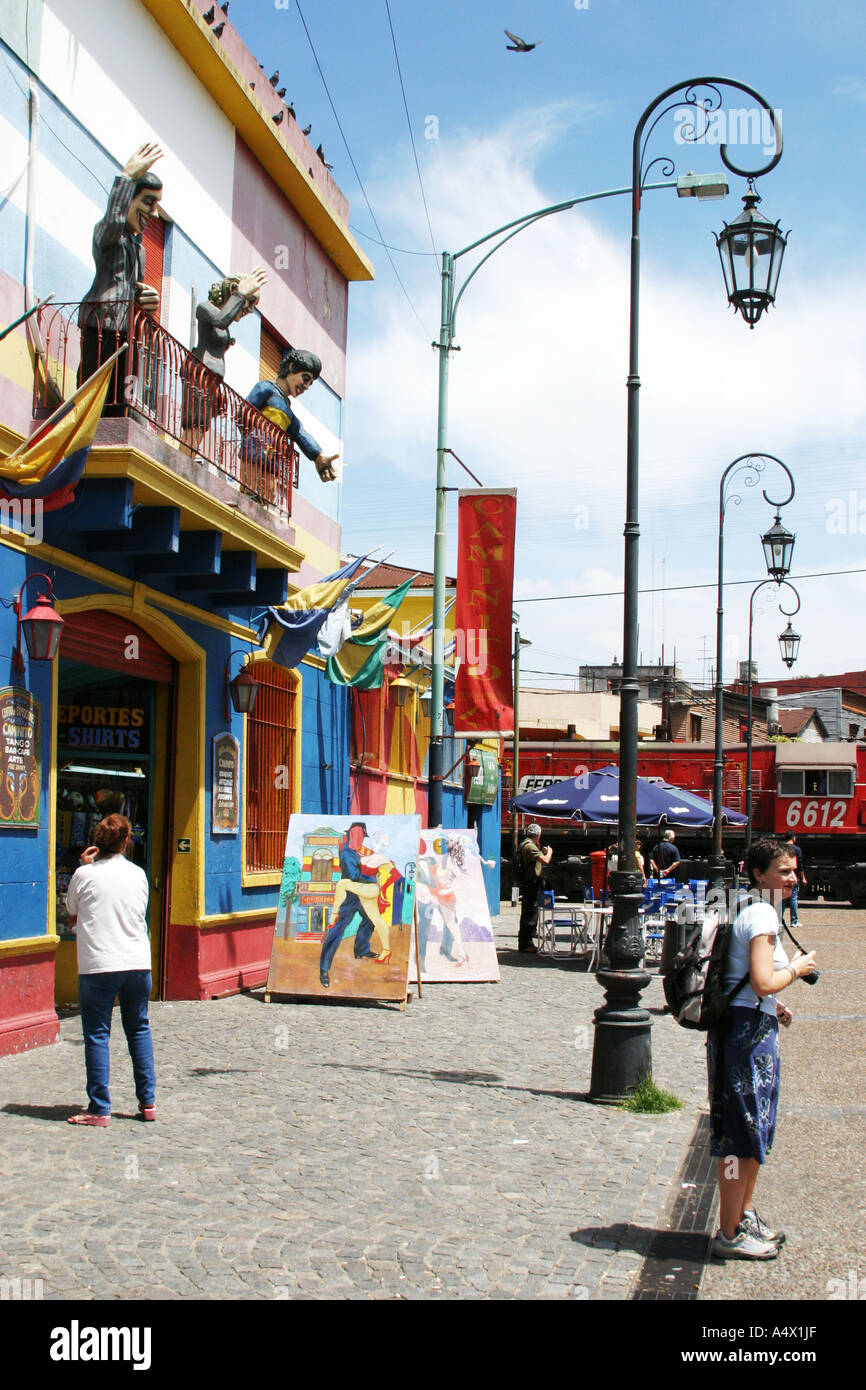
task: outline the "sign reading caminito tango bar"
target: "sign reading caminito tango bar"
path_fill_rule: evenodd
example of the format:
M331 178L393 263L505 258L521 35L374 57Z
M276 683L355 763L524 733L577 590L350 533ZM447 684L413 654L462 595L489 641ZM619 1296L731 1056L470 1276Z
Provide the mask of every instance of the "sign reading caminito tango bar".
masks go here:
M238 740L230 733L222 733L214 736L213 744L212 795L212 834L228 834L237 833L239 828L239 778L240 746Z
M37 828L40 823L41 768L40 763L41 705L31 693L21 688L6 687L0 690L0 824L10 828Z
M459 492L458 580L455 619L456 657L460 658L455 685L454 733L458 737L497 736L514 732L511 650L511 626L516 498L516 491L479 489Z

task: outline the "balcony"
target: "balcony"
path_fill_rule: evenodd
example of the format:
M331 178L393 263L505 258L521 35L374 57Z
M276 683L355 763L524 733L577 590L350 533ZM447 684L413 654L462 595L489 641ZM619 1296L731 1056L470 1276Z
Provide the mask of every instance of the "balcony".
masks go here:
M285 602L289 576L298 570L304 557L295 546L290 520L299 459L288 435L205 368L175 337L133 305L113 310L124 328L115 332L115 320L78 323L79 304L46 304L39 312L33 400L33 419L45 419L75 390L80 376L87 377L125 345L112 377L96 437L74 505L44 514L45 542L78 553L113 572L120 563L124 573L194 607L233 611Z
M177 445L179 454L199 466L202 487L207 487L208 465L235 489L274 510L283 523L291 517L292 491L297 482L298 458L288 435L209 371L179 341L133 303L116 313L127 324L120 334L108 328L93 313L79 326L79 303L49 304L38 312L38 328L43 349L34 376L33 418L47 418L77 386L83 354L88 377L123 344L127 347L112 376L102 416L107 419L127 418L146 424L162 438Z

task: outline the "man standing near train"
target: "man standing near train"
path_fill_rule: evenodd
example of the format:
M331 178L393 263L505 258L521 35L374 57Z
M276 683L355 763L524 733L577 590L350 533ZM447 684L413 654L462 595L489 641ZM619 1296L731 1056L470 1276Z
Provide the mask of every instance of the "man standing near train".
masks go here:
M784 838L784 843L788 852L796 859L797 881L793 888L789 899L783 900L781 914L783 922L784 920L785 907L789 907L790 915L790 923L792 927L798 925L798 898L799 888L808 886L804 870L803 852L796 842L796 834L788 833Z

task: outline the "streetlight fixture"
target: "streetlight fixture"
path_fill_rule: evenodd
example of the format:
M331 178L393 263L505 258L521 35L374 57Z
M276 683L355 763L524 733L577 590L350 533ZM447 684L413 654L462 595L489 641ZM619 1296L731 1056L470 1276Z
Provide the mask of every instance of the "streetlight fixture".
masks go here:
M675 166L669 157L644 163L650 138L663 116L691 107L691 122L680 126L676 137L683 143L705 142L711 113L720 110L723 86L750 95L770 120L775 150L766 166L756 169L741 169L734 163L724 142L718 149L723 165L730 171L751 181L773 169L782 157L782 130L773 108L755 89L729 78L701 77L667 88L645 110L634 129L632 169L632 225L630 271L630 303L625 544L624 549L624 632L620 714L619 868L610 875L614 910L604 947L611 966L597 975L606 990L604 1005L596 1012L590 1095L594 1100L616 1102L634 1090L651 1072L650 1016L640 1005L640 996L650 977L638 968L645 951L639 912L643 899L641 874L636 871L636 807L639 681L637 677L639 568L639 370L640 210L647 172L660 161L662 174L672 175Z
M711 892L723 892L726 867L722 844L723 772L723 590L724 522L729 500L739 504L742 499L738 494L729 494L728 487L732 478L739 473L743 474L745 486L754 487L759 481L768 462L778 465L786 475L790 486L789 496L780 501L773 500L764 489L763 497L776 511L776 521L761 539L769 576L776 583L782 582L789 573L795 537L782 526L779 515L781 507L787 505L795 496L795 484L789 468L777 456L753 453L740 456L725 468L720 481L719 506L715 698L714 770L713 775L713 833L709 888ZM750 624L749 675L751 679L751 628ZM747 771L747 783L750 779L750 767Z
M752 694L753 686L752 645L754 602L757 593L766 586L776 581L772 579L764 579L751 592L749 608L747 721L746 736L747 751L746 770L746 809L747 821L744 844L744 857L750 848L752 824L752 751L753 743L752 720ZM780 610L789 620L785 630L778 638L783 661L790 670L796 659L801 637L793 630L790 620L800 610L800 595L791 582L783 578L778 585L791 589L796 601L796 607L789 611L779 603Z
M761 200L754 188L754 178L749 178L749 192L743 197L744 211L716 237L729 302L753 329L764 310L774 303L777 286L788 235L781 232L779 221L773 224L756 209Z
M460 349L454 343L457 307L470 282L491 256L516 235L538 221L584 203L616 196L635 195L635 186L624 187L585 195L532 212L505 224L456 253L443 252L441 275L441 323L439 340L431 345L439 352L438 395L437 468L433 579L433 621L430 713L431 723L428 762L428 824L437 825L442 823L442 786L444 762L445 600L446 558L445 554L448 434L448 374L450 354ZM721 198L728 192L727 178L722 173L704 175L689 173L676 178L668 177L658 182L642 182L639 195L648 191L675 187L679 197L694 197L700 200ZM480 258L455 294L456 263L462 257L490 243L495 242Z
M241 714L249 714L253 709L260 686L249 666L245 665L233 679L229 679L231 656L239 652L230 652L225 667L226 697L224 711L225 720L229 721L229 698L234 711Z

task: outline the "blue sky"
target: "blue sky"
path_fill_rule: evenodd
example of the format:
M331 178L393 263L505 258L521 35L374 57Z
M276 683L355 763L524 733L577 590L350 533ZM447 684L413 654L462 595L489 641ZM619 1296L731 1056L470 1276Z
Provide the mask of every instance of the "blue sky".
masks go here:
M641 586L667 589L642 598L640 647L645 661L676 657L688 677L706 679L715 641L715 590L679 587L714 583L719 479L728 462L751 449L779 455L794 472L798 493L783 517L798 538L792 577L863 566L866 519L862 215L866 104L866 8L845 0L826 10L802 0L688 4L675 0L596 0L421 5L390 0L390 10L433 239L419 188L385 1L301 0L301 9L358 173L406 290L397 283L346 152L295 1L231 0L230 19L269 72L278 66L302 126L309 122L352 206L351 224L378 270L375 283L350 289L349 373L345 415L344 547L356 551L380 542L407 566L431 567L434 496L439 285L437 251L459 249L498 225L540 206L629 182L633 129L643 109L666 87L702 75L729 76L755 87L781 112L786 146L781 164L759 185L764 213L792 230L776 306L752 332L727 307L712 233L739 214L745 185L734 177L726 201L701 205L664 190L646 196L642 218L641 389ZM601 594L621 587L628 315L629 200L620 197L565 213L523 233L484 267L461 303L452 365L449 443L486 485L518 487L516 606L534 649L524 657L525 683L568 684L538 672L576 673L579 664L621 657L622 604L618 597L549 601L558 594ZM801 658L792 675L864 667L862 620L866 575L838 575L801 581ZM726 522L726 680L746 653L749 588L763 573L758 537L772 518L757 489L744 487ZM679 172L721 170L716 146L678 147L673 116L658 126L649 157L671 155ZM783 676L776 639L784 624L769 596L754 626L761 677ZM526 56L507 52L504 27L540 45ZM449 505L449 568L456 566L456 501ZM780 483L768 470L764 481L774 496ZM724 92L724 107L746 102ZM456 465L449 484L465 481Z

